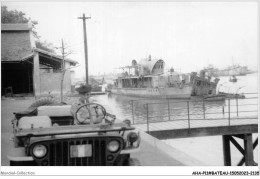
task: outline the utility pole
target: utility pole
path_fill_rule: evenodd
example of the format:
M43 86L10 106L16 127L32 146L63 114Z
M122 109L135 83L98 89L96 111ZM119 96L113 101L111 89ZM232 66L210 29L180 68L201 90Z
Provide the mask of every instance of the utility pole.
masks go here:
M64 63L65 58L64 47L63 38L62 40L62 60L63 58L62 64L62 68L64 71L65 67L65 61Z
M92 17L86 17L84 13L83 12L83 16L82 17L78 17L78 19L82 19L83 21L83 26L84 38L85 54L85 62L86 68L85 66L86 70L85 68L86 72L86 85L88 85L88 54L87 45L87 41L86 26L86 19L90 19Z
M63 38L62 40L62 57L61 72L61 102L63 102L63 86L64 76L66 71L65 70L65 61L64 63L65 58L64 47Z

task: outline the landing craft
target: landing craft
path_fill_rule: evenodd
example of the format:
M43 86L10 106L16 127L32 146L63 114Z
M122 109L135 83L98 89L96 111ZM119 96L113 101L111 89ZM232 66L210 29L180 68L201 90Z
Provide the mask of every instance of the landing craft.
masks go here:
M165 62L161 59L152 59L150 55L149 58L143 59L138 62L137 64L136 60L133 60L131 66L126 66L121 68L124 72L116 79L114 81L114 85L112 89L111 88L111 93L117 94L137 97L160 98L188 99L192 96L199 96L201 97L211 95L216 95L216 87L219 79L215 79L215 81L211 83L211 77L205 77L205 71L201 71L199 76L194 72L190 74L180 74L175 72L173 68L168 73L164 73Z

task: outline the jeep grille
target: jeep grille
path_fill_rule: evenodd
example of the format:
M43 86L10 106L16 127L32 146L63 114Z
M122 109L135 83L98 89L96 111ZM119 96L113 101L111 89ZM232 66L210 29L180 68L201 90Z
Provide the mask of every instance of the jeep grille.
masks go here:
M109 136L111 137L104 136L100 137L101 136L94 136L96 137L80 138L60 139L40 141L41 142L36 142L30 145L30 155L32 155L38 165L61 166L100 166L113 165L113 164L123 147L123 139L120 137ZM70 153L70 146L75 145L83 145L86 144L90 144L92 147L92 157L81 157L71 158ZM47 155L40 159L34 157L32 151L33 147L38 144L41 144L46 146L48 150ZM110 153L107 149L108 142L113 139L116 139L120 144L120 150L114 153Z

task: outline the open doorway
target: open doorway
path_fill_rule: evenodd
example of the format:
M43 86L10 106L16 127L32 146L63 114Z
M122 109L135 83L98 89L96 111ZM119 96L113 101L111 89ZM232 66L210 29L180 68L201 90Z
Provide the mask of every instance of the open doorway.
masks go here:
M1 72L1 83L2 87L1 92L2 92L2 96L6 94L7 92L9 93L12 91L13 94L33 94L33 75L32 73L33 65L29 63L25 62L10 62L8 63L2 63Z

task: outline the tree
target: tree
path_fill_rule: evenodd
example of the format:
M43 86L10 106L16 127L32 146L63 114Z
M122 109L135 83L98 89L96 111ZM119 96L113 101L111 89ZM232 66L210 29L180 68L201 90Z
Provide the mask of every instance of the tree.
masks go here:
M9 10L8 11L7 6L1 6L1 23L29 23L27 22L31 21L33 30L32 29L34 36L38 39L39 39L39 35L38 37L36 30L36 26L38 23L38 22L25 17L26 14L21 11L13 10Z
M39 40L40 36L38 36L36 29L36 25L39 23L36 21L30 19L32 18L28 18L24 16L26 15L24 12L15 10L9 10L8 11L7 6L1 6L1 23L27 23L30 21L32 24L32 31L35 38L37 39L36 43L36 47L43 50L53 53L55 53L55 51L52 47L52 43L42 42Z
M14 10L9 11L7 8L7 6L1 6L1 17L2 23L27 23L28 21L29 20L25 17L23 16L26 14L20 11L15 10L13 11Z
M36 42L36 47L43 50L53 53L56 53L54 49L53 50L53 45L51 43L45 42L47 41L42 42L38 40Z

